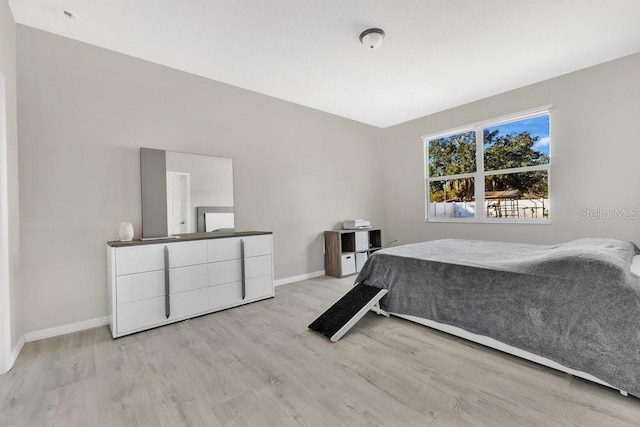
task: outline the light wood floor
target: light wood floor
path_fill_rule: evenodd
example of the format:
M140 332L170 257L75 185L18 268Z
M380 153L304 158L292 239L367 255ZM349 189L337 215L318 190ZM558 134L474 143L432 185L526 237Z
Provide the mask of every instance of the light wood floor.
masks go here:
M307 425L316 426L381 425L385 426L520 425L638 426L640 422L640 400L603 387L395 318L389 319L370 313L337 344L307 330L307 324L348 290L354 278L339 280L323 277L276 288L276 298L114 340L105 327L26 344L12 370L0 377L0 425L120 426L127 425L170 426L188 425L269 426Z

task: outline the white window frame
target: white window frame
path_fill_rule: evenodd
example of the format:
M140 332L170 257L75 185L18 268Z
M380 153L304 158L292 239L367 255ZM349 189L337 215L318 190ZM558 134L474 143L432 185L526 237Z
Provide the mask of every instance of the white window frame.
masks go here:
M486 210L477 208L485 205L485 177L491 175L538 171L543 171L547 172L548 192L548 197L551 201L551 150L549 164L487 171L484 170L484 138L483 129L507 123L547 114L549 118L549 126L551 130L551 111L554 105L546 105L540 107L475 123L465 126L422 136L424 177L425 222L486 223L494 223L551 224L551 218L530 219L520 218L490 218L486 216ZM476 157L476 172L453 175L433 177L429 177L429 140L475 131ZM476 209L474 218L436 217L429 217L429 208L430 182L449 181L460 178L474 178L474 192Z

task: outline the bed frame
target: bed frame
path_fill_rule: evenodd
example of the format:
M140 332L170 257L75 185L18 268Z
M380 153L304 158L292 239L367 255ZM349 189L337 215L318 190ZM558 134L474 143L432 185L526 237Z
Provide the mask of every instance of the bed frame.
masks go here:
M410 315L406 315L382 310L378 303L370 309L375 313L389 317L391 315L405 319L467 340L501 351L539 364L548 367L612 388L619 391L621 395L628 396L627 392L619 389L600 379L590 374L567 367L561 364L549 359L509 345L489 337L469 332L461 328Z

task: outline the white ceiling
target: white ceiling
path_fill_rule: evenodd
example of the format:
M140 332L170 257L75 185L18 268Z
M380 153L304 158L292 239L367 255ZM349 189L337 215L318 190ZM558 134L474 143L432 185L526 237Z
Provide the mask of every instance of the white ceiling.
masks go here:
M11 0L10 5L16 22L91 44L376 126L385 127L640 51L640 0L265 0ZM358 35L369 27L381 27L387 34L380 49L368 50L359 43ZM74 11L78 19L70 20L63 16L63 10Z

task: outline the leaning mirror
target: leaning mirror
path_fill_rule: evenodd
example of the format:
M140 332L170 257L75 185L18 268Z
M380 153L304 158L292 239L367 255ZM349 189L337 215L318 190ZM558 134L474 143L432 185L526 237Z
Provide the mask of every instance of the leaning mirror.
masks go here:
M197 232L230 231L234 230L233 191L233 168L232 159L219 157L175 152L145 148L140 148L143 227L143 238L160 238L174 235Z

